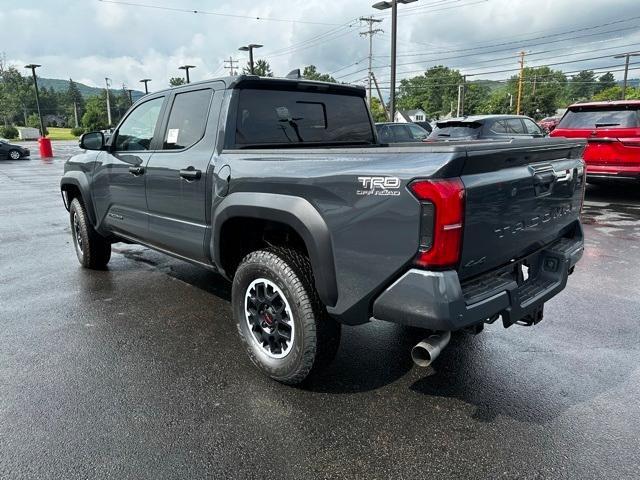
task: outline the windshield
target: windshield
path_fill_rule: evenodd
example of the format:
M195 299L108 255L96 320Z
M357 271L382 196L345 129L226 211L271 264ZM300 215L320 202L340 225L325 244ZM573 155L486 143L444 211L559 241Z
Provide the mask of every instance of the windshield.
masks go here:
M429 137L429 139L445 139L478 138L481 130L481 124L477 122L438 122Z
M588 129L603 128L607 127L612 128L634 128L639 126L638 110L612 106L594 109L575 109L569 110L560 122L557 128L563 129Z

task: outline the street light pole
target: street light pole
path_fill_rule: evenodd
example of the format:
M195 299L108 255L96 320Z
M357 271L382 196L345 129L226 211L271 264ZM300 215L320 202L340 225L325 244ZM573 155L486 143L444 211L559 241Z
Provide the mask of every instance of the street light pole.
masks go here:
M397 9L398 3L406 4L414 2L418 0L392 0L388 1L383 1L373 4L372 7L379 10L384 10L390 8L392 9L391 57L390 103L390 116L393 122L395 119L396 104L395 99L396 75L396 61L397 33Z
M190 82L189 69L196 68L195 66L191 65L184 65L179 67L180 70L185 70L186 76L186 83L189 84Z
M149 93L148 88L148 82L152 81L150 80L152 79L143 79L139 81L142 83L144 83L145 91L145 95Z
M107 109L108 123L108 127L111 128L112 126L112 120L110 102L110 94L109 90L110 84L110 80L109 78L105 78L106 90L106 101Z
M615 59L621 58L625 58L625 62L624 77L622 91L622 100L626 100L626 92L628 81L628 73L629 67L630 57L635 56L640 56L640 52L633 53L626 53L619 55L614 56Z
M37 108L39 120L40 130L40 136L45 138L45 130L41 113L41 112L38 87L36 74L35 72L36 68L40 67L42 65L34 64L29 64L23 67L32 70L32 75L34 83L35 92Z
M263 45L259 44L250 44L246 46L241 46L238 51L249 51L249 56L250 72L253 76L255 74L254 67L254 63L253 50L259 48L263 47Z

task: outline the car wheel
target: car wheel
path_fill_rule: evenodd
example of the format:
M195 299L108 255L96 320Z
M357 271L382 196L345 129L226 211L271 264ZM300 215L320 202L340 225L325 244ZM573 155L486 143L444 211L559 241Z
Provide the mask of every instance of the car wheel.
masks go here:
M18 160L20 159L22 155L20 151L18 150L13 149L8 152L8 157L12 160Z
M254 252L246 256L235 273L232 289L232 303L235 321L241 339L252 362L267 375L280 382L291 385L300 384L311 374L321 369L333 360L339 346L341 325L329 316L315 289L311 266L308 258L295 250L283 248L271 248Z
M93 269L104 269L110 260L111 252L111 243L95 231L89 220L84 206L78 198L74 198L70 206L70 218L73 241L77 257L81 265L86 268Z

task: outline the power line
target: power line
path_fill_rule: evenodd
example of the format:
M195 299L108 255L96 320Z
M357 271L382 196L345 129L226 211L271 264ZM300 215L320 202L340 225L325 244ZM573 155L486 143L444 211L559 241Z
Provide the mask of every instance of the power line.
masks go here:
M238 14L232 14L199 10L170 7L117 0L97 0L103 3L115 4L120 5L137 7L176 12L207 15L235 18L247 19L263 21L268 21L290 23L310 24L321 25L338 25L334 23L321 22L302 20L298 20L278 18L254 16Z
M505 51L511 51L511 48L506 48L504 49L494 50L486 52L478 52L446 57L434 57L415 62L408 62L397 64L400 65L415 65L419 63L439 62L443 60L446 60L462 58L484 54L497 53ZM577 39L586 37L625 30L638 28L638 26L634 26L623 29L618 29L606 32L602 32L583 35L576 36L568 38L549 41L528 45L531 46L542 45ZM354 74L359 73L366 70L364 69L351 73ZM349 75L345 75L337 78L343 78ZM411 72L399 72L402 73L413 73ZM474 50L473 49L462 49L465 50Z

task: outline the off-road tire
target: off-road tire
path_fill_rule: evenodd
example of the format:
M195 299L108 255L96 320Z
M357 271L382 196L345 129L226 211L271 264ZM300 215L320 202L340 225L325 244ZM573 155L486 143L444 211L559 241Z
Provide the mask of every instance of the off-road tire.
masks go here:
M74 198L70 205L70 222L74 246L78 260L84 268L93 269L104 269L110 260L111 254L111 243L99 234L93 227L90 222L83 204L78 198Z
M325 367L334 359L339 346L341 325L329 316L315 288L311 264L306 256L295 250L287 248L272 247L267 249L252 252L243 259L234 276L232 290L232 304L234 317L240 338L252 362L263 372L275 380L284 384L295 385L302 383L306 378ZM266 279L275 284L284 294L291 310L294 326L293 343L288 354L282 358L271 358L255 341L245 313L247 289L256 279Z

